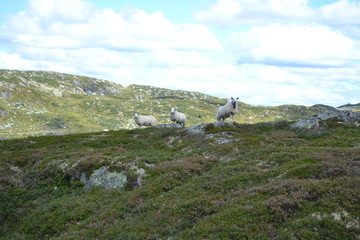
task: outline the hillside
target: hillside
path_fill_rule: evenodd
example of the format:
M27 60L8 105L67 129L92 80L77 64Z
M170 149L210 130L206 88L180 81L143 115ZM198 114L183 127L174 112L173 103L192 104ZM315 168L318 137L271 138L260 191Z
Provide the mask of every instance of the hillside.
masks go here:
M356 104L349 104L351 103L347 104L337 107L338 109L345 110L350 110L356 112L360 112L360 103Z
M360 128L335 123L331 120L328 124L324 121L322 130L293 130L287 121L269 123L245 124L205 125L203 133L193 134L187 129L165 129L151 128L52 136L31 137L24 139L0 141L0 239L51 239L55 240L78 239L303 239L342 240L360 239Z
M169 119L169 108L174 107L188 115L188 126L194 126L202 123L215 121L214 117L218 106L226 103L226 99L222 99L194 92L172 90L147 86L132 85L125 87L108 81L86 77L53 72L33 71L0 70L0 139L48 134L60 134L122 129L131 129L136 127L133 118L133 113L138 112L142 114L153 114L161 125L171 123ZM234 117L237 123L253 123L280 120L295 120L323 112L332 107L321 105L317 105L310 107L287 105L275 107L268 107L254 106L240 102L239 107L240 113Z

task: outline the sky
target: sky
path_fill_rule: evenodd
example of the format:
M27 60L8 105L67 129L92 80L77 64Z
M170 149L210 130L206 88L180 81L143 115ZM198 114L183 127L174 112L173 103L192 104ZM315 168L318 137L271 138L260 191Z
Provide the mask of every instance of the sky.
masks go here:
M316 104L338 106L349 103L360 103L360 0L159 0L155 1L143 0L0 0L0 69L35 70L42 70L89 76L107 80L126 86L133 84L149 85L177 90L185 90L199 92L223 98L239 97L239 101L254 105L273 106L285 104L293 104L310 106Z

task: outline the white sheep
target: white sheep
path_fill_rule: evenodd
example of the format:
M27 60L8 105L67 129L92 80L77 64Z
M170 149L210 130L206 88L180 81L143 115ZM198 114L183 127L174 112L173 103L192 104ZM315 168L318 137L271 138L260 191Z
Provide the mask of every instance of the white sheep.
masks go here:
M138 113L134 113L134 118L135 122L139 127L144 126L152 126L152 127L156 126L157 122L156 118L152 116L146 115L139 115Z
M172 108L170 110L170 120L181 125L183 127L185 127L186 122L186 118L187 119L185 114L180 112L176 111L176 109Z
M233 121L233 117L238 111L238 105L237 101L239 98L234 99L232 96L231 99L223 106L219 107L217 112L216 117L217 121L222 122L227 118L231 117Z

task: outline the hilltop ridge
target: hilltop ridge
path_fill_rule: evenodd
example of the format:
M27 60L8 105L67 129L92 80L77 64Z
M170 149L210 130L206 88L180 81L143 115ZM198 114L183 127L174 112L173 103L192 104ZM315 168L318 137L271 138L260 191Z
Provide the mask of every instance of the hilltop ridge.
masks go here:
M208 122L213 122L217 108L227 100L200 93L180 90L175 90L135 84L126 87L106 80L55 72L37 71L0 70L0 138L6 138L48 134L60 134L121 129L131 129L136 127L132 117L134 112L154 115L161 124L171 123L169 119L169 109L173 107L177 108L188 116L188 126L193 126ZM334 108L324 105L316 105L309 107L293 105L285 105L274 107L253 106L239 101L239 111L234 120L240 123L252 123L281 120L289 120L293 121Z

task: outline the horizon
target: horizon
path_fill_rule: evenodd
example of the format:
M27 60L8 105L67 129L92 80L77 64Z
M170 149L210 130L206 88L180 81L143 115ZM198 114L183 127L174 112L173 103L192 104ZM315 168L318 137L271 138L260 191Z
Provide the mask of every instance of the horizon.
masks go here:
M217 0L181 1L149 3L143 0L129 1L122 1L44 0L18 0L14 1L2 0L3 7L0 11L0 68L12 70L47 71L94 77L126 86L133 84L145 85L174 90L182 90L196 92L222 98L239 97L241 102L257 106L302 105L307 106L322 104L336 107L348 104L356 104L360 102L360 32L356 30L360 23L360 1L348 0L331 1L309 0L298 0L290 2L275 0Z
M318 105L326 105L327 104L317 103L309 105L305 105L288 103L277 105L259 105L246 102L240 100L239 98L238 102L257 107L276 107L289 105L310 107ZM75 76L84 77L89 77L89 76L84 75L72 74L61 72L52 71L36 70L27 70L7 69L0 69L1 70L9 71L13 71L36 72L34 71L40 72L44 72L62 74L67 74ZM146 86L146 87L163 88L161 87L145 84L136 84L122 85L118 83L105 79L93 77L90 77L98 80L105 81L106 81L117 84L123 87L130 87L131 85ZM207 95L211 97L216 97L218 96L210 95L209 94L199 91L194 91L182 89L176 89L164 88L164 89L172 91L183 91L197 93ZM358 103L345 103L341 105L333 106L329 105L327 105L335 108L342 107L349 105L355 105L360 104L360 102ZM221 97L217 97L221 99L225 99L229 100L231 98Z

